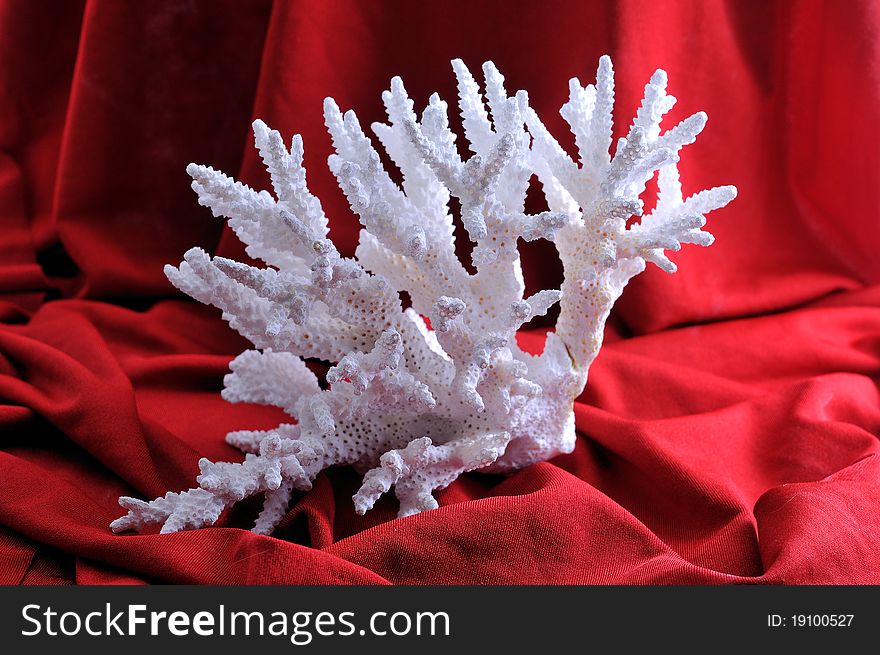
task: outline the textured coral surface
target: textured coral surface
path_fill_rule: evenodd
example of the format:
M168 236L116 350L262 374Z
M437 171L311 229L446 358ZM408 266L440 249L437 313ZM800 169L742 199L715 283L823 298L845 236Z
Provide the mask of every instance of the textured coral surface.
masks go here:
M671 273L676 268L666 254L688 243L709 246L714 238L703 229L706 214L735 198L735 187L717 187L683 198L677 167L680 150L695 140L707 121L699 112L663 133L659 123L675 102L662 69L652 75L628 134L612 146L613 73L610 58L601 58L594 86L570 80L570 98L560 111L574 135L579 160L573 161L543 125L523 91L508 96L502 76L491 62L484 64L482 89L460 59L453 62L468 153L463 159L447 120L447 104L434 93L419 116L398 77L382 95L389 122L370 126L403 178L395 184L352 111L342 113L331 98L325 102L325 121L336 151L327 162L363 227L355 259L342 257L328 237L328 222L320 203L307 189L300 136L287 147L280 134L258 120L253 124L257 147L271 178L274 194L252 189L207 166L188 166L200 203L226 219L261 268L190 249L179 267L166 266L167 277L184 293L223 310L223 317L255 346L234 359L222 395L227 401L278 405L295 420L270 430L230 432L226 441L247 453L243 463L200 461L199 487L146 502L126 496L119 500L128 513L111 524L115 532L159 524L163 533L212 524L226 507L258 492L265 498L253 531L269 534L285 514L293 490L308 491L318 473L333 465L353 465L364 477L352 501L361 515L393 487L403 516L438 507L433 494L467 471L508 472L573 450L575 442L573 403L586 384L589 367L599 350L608 313L630 279L652 263ZM561 289L544 290L526 297L517 242L544 239L554 242L565 272ZM514 338L519 327L558 303L560 315L539 356L522 351ZM460 219L473 246L470 271L456 256L451 198L460 206ZM542 186L549 211L528 215L523 206L531 178L536 175ZM641 196L655 174L659 191L653 208L646 213ZM323 386L306 360L332 363Z

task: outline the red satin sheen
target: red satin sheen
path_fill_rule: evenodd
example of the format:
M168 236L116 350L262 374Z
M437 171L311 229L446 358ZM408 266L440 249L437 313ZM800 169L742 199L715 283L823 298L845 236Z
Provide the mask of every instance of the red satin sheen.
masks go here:
M19 583L880 583L880 217L880 6L875 2L604 1L600 2L284 2L44 3L0 1L0 505L0 583ZM121 493L148 498L192 485L199 457L237 459L222 437L230 429L272 427L282 416L271 408L227 404L218 396L229 359L246 346L212 310L181 298L161 271L194 244L231 257L243 254L235 237L196 203L183 168L190 160L210 164L260 188L267 182L247 127L258 116L283 133L304 135L309 182L331 219L333 238L350 254L359 228L325 164L331 143L322 125L321 99L330 94L366 124L383 118L379 92L399 73L418 103L435 89L451 101L455 87L448 60L460 56L474 69L491 57L507 77L509 89L525 88L551 131L571 147L559 110L571 75L591 82L600 54L611 53L617 72L617 134L626 128L654 66L666 69L678 102L667 125L701 109L711 116L706 132L682 156L685 193L720 184L737 184L739 199L708 219L718 242L707 250L689 246L673 256L681 270L672 277L652 268L626 288L576 411L579 438L575 452L506 477L468 475L438 494L441 509L396 521L394 499L384 499L366 517L355 516L350 500L359 478L347 468L321 473L310 493L297 496L273 539L245 531L259 504L247 501L221 518L222 527L168 535L112 535L107 524L122 513L115 500ZM552 247L528 246L524 262L530 290L559 285ZM541 349L544 333L539 328L519 335L526 348Z

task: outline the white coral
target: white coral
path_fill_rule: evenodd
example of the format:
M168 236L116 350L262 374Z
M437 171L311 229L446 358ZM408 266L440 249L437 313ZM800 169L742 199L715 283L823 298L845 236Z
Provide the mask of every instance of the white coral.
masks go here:
M609 57L601 58L595 87L571 80L570 98L560 111L574 133L581 164L572 161L529 106L525 91L508 97L502 76L491 62L484 64L486 104L472 75L460 60L454 61L465 133L473 156L462 162L447 122L447 105L434 93L419 119L399 77L382 96L390 122L371 127L404 178L401 186L392 181L353 112L341 113L332 99L325 101L325 117L336 151L328 163L363 226L355 260L342 257L328 238L328 223L319 202L307 189L301 137L294 136L289 152L278 133L255 121L256 144L271 175L275 196L253 190L206 166L188 166L200 203L226 219L252 255L270 265L260 269L191 249L178 268L166 267L167 276L181 291L223 310L223 317L256 346L233 360L222 397L229 401L277 405L298 420L271 431L232 431L226 440L249 454L241 464L200 462L199 488L149 501L120 498L128 513L111 524L115 532L161 523L163 533L212 524L226 506L254 493L266 494L254 531L269 534L284 515L292 490L308 490L317 473L332 465L352 465L366 475L353 503L362 515L393 485L403 516L438 506L431 493L469 470L508 472L571 450L575 443L573 401L586 385L588 369L600 347L607 314L629 280L651 262L670 272L676 269L665 253L686 243L711 244L704 215L734 199L735 187L717 187L683 200L676 165L681 147L694 141L707 119L699 112L661 135L659 123L676 99L666 94L666 74L658 70L646 86L644 100L626 138L619 139L612 158L613 73ZM517 241L549 239L556 244L566 272L562 287L525 298ZM560 317L540 357L521 352L514 338L517 329L560 301ZM459 199L463 224L472 242L474 275L455 256L450 194ZM523 212L526 190L533 173L541 180L550 210L533 216ZM627 228L628 218L641 215L644 185L659 170L659 198L653 211ZM332 363L324 391L302 358L318 358ZM413 306L403 310L398 292L407 291Z

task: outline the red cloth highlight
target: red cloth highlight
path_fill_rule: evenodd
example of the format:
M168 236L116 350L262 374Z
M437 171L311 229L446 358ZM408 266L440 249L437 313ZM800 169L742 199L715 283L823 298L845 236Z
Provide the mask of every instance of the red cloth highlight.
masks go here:
M0 344L0 583L698 583L880 583L880 140L880 5L869 0L847 2L749 3L710 1L364 3L358 2L69 2L46 8L24 0L0 1ZM261 189L268 183L248 131L249 120L259 116L284 134L303 134L310 185L331 218L331 236L351 254L359 228L325 163L331 144L322 124L321 100L330 94L367 124L383 118L379 94L398 73L418 103L435 90L452 102L456 88L448 61L460 56L474 69L491 58L507 77L508 89L525 88L553 134L572 145L559 112L571 75L592 82L598 56L610 53L617 69L617 133L625 131L655 66L669 71L671 93L680 98L667 126L700 109L711 116L706 132L682 156L684 192L729 183L740 188L735 203L708 218L718 242L707 250L689 246L673 256L681 270L671 277L653 268L632 282L611 318L605 344L575 409L580 437L575 452L504 477L469 474L438 494L441 509L396 521L393 497L359 518L349 501L359 477L345 468L320 474L311 493L298 496L272 539L246 532L259 504L243 502L212 528L171 535L112 535L107 525L124 511L115 503L120 493L148 498L193 485L199 456L232 461L242 455L222 442L228 430L271 427L282 419L277 409L225 403L219 393L229 360L247 346L212 310L180 297L161 273L192 245L239 257L243 248L224 226L196 203L183 168L191 161L209 164ZM552 247L524 248L529 289L556 287L560 278ZM519 335L524 346L541 349L544 331L539 327Z

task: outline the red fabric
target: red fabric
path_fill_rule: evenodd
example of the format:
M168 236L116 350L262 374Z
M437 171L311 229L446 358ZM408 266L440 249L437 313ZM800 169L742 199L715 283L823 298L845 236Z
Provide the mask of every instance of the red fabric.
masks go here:
M46 3L19 0L0 3L0 583L189 583L880 583L880 218L880 6L875 2L612 1L604 2L282 2ZM297 497L274 539L245 531L259 504L246 501L222 519L223 527L168 535L111 535L120 493L149 497L192 485L200 456L231 460L241 455L221 441L227 430L273 426L281 417L274 409L227 404L218 396L229 359L246 346L212 310L180 297L165 280L161 268L196 243L224 255L240 255L242 246L196 202L183 167L190 161L208 163L260 188L267 183L247 128L257 115L285 134L303 133L310 184L332 219L332 235L347 253L353 250L358 226L325 164L331 143L322 126L321 99L329 94L367 123L383 118L379 93L397 73L420 102L435 88L450 101L455 95L449 59L460 56L474 68L491 57L507 76L510 89L526 88L551 131L572 145L558 112L573 74L592 81L598 56L611 53L618 73L618 131L625 129L653 67L665 67L678 102L670 122L703 108L712 119L698 143L686 150L681 170L686 192L732 182L740 197L709 220L718 242L709 249L689 247L674 256L681 270L672 277L652 268L626 289L576 412L580 436L575 452L504 477L469 475L439 494L441 509L397 521L392 498L361 519L349 502L359 478L346 468L320 474L312 492ZM526 277L531 289L559 284L552 246L526 247ZM540 350L542 331L523 332L522 343Z

